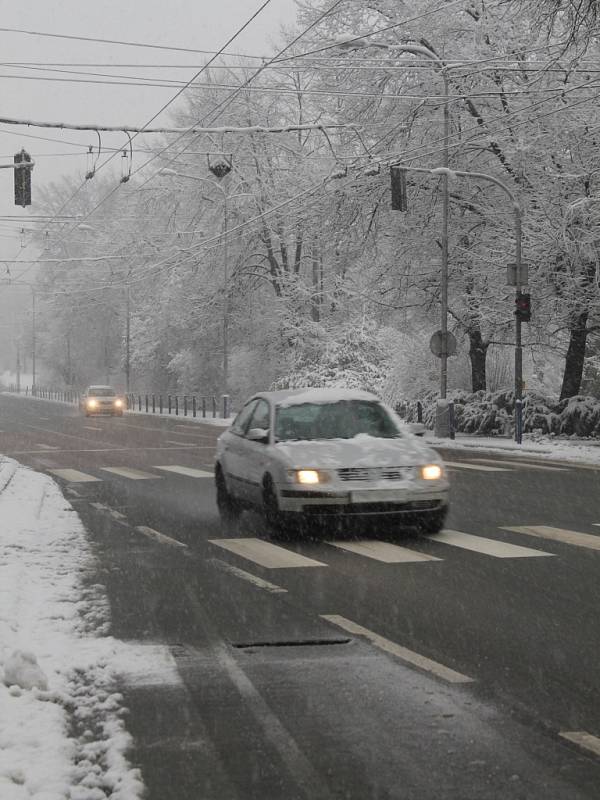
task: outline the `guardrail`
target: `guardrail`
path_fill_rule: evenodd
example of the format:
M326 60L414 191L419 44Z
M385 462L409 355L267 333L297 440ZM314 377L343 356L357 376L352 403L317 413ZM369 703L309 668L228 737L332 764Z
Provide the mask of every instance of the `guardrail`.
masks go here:
M127 410L138 413L159 414L197 418L216 418L220 415L223 419L227 419L231 414L231 404L229 395L216 396L184 395L156 393L125 393L124 397ZM20 394L31 397L76 405L80 402L81 394L74 389L59 389L39 386L31 387L27 386L18 388L13 384L8 387L10 392Z

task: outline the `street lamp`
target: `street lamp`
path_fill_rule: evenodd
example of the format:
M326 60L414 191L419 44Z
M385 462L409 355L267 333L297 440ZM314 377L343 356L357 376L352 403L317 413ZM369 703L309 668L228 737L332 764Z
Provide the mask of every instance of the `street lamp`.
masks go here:
M444 400L447 396L448 370L448 270L449 253L448 238L449 214L449 192L448 179L450 124L448 68L440 58L427 47L415 44L389 44L357 39L339 43L338 48L346 51L373 47L379 49L422 56L432 61L436 70L442 78L444 90L443 113L443 132L442 167L440 174L442 185L442 222L441 245L441 301L440 317L441 339L440 366L440 399ZM447 425L442 425L439 412L436 416L436 434L442 436L446 434ZM443 416L447 420L447 413Z
M223 312L223 359L222 363L223 379L223 394L228 395L229 353L229 301L228 284L229 280L228 257L228 237L223 236L223 269L224 289ZM221 233L226 234L228 227L228 202L235 198L254 195L247 192L230 195L221 185L210 178L182 173L169 168L162 168L158 174L163 175L184 178L207 183L220 192L223 198L223 220ZM209 202L215 202L212 198L203 196L201 197Z

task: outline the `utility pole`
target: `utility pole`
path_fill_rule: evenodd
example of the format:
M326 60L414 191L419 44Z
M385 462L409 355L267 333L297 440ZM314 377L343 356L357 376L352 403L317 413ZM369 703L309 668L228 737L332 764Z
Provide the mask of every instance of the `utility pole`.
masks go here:
M20 393L21 389L21 367L20 348L20 344L17 338L16 348L17 346L16 363L16 381L17 393Z
M227 234L228 224L228 199L227 192L223 189L224 201L224 213L222 230L224 234L223 241L223 258L224 262L223 271L224 288L223 325L223 360L222 364L223 372L223 394L228 395L228 389L229 358L228 356L229 346L228 342L229 320L229 296L228 255L228 238Z
M125 363L126 385L126 393L130 394L130 290L129 283L127 283L126 290L126 344Z
M31 287L32 293L32 394L35 394L36 380L36 308L35 291L32 285Z

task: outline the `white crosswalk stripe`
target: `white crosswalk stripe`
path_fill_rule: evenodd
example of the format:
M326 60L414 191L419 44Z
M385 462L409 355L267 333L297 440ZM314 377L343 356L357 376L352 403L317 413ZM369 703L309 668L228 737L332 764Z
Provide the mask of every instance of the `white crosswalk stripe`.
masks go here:
M69 482L79 483L90 482L96 482L102 480L99 478L79 471L74 469L51 469L50 472L60 478Z
M477 464L462 462L454 462L444 461L446 466L452 469L462 469L479 471L484 472L500 472L511 471L505 468L488 466L481 464Z
M439 558L418 552L405 547L399 546L388 542L373 540L361 540L357 541L328 541L327 544L337 548L385 563L416 563L430 561L442 561Z
M524 526L504 527L503 529L509 531L547 539L594 550L600 550L600 536L593 535L571 530L558 528L550 526L539 525L537 526Z
M270 569L293 568L324 567L328 565L297 553L257 538L239 538L237 539L226 539L208 540L213 544L259 565Z
M453 530L445 530L440 533L426 537L432 541L461 548L497 558L512 558L535 557L553 556L554 554L515 545Z
M214 473L207 471L183 466L169 465L164 466L153 466L153 469L161 470L186 476L196 478L214 478Z
M102 467L102 472L103 471L133 480L161 479L161 476L141 471L133 468L123 467Z

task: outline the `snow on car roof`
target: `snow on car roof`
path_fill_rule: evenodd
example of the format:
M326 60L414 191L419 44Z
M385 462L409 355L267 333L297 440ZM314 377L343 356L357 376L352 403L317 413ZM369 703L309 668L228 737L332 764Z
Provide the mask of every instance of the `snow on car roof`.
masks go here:
M352 389L336 388L309 388L305 389L288 390L264 393L264 395L270 399L280 407L284 407L307 403L333 403L345 400L363 400L372 402L374 401L379 402L379 398L373 394L365 391Z

